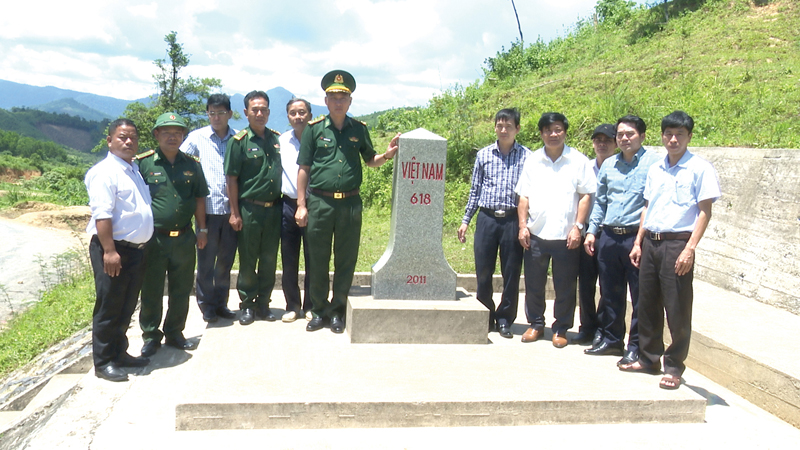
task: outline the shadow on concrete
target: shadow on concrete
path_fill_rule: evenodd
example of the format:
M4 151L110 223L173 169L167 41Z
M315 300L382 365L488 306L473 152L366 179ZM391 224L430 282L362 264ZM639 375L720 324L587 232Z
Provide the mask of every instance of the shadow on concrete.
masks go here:
M684 383L685 386L705 398L706 398L708 406L718 405L725 406L730 406L725 400L717 395L710 392L702 387L694 386Z

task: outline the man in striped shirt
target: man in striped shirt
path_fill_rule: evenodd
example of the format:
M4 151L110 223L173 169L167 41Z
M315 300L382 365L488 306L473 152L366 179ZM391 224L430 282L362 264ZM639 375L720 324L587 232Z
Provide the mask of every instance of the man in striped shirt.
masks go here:
M473 172L469 197L462 223L458 230L458 238L462 243L466 242L466 233L472 217L479 210L474 238L474 250L477 284L477 299L490 310L489 332L496 328L503 338L513 338L511 327L516 318L523 250L518 240L517 202L518 198L514 191L522 170L523 164L530 150L516 142L515 137L520 131L520 115L517 109L502 109L495 116L496 141L478 152ZM498 249L503 280L503 291L501 301L495 310L492 279L496 265Z
M197 301L206 322L216 322L218 318L233 319L236 315L227 307L230 285L230 273L233 263L237 246L237 234L229 223L230 210L223 165L228 139L237 132L227 124L232 116L230 100L226 94L213 94L208 98L207 109L210 125L191 132L181 146L181 151L199 158L210 193L206 198L206 230L197 230L207 232L207 245L202 250L198 248L196 290Z

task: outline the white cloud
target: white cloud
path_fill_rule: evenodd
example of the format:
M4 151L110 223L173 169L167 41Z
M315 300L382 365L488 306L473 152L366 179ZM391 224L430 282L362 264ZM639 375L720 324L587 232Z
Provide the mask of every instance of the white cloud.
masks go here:
M350 0L254 3L247 0L178 0L168 3L145 0L83 0L78 9L74 3L47 0L34 3L16 2L6 6L0 22L0 78L35 85L48 85L123 98L139 98L154 93L152 59L165 57L164 35L174 29L192 61L186 75L220 78L227 93L240 93L281 86L318 104L323 100L318 80L329 70L339 67L352 72L359 83L351 111L361 114L393 107L425 104L434 94L457 84L467 85L482 77L482 62L519 38L516 20L509 1L488 2L477 0ZM593 10L596 0L528 1L515 2L526 42L534 41L539 34L546 40L559 35L582 14L586 18ZM34 25L20 17L35 17Z

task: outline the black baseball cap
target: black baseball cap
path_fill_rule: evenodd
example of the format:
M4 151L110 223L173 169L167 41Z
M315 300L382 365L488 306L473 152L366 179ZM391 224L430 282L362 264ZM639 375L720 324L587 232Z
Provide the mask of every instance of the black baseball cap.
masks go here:
M593 139L598 136L596 135L603 134L607 136L612 139L615 139L616 135L616 130L614 125L610 124L602 124L595 128L591 138Z

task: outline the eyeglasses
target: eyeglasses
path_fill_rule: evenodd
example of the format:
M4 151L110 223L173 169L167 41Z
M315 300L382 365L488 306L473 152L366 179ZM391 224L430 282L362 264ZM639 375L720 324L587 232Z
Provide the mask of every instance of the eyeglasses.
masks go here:
M207 111L207 115L211 118L218 116L221 117L226 115L230 113L230 111Z

